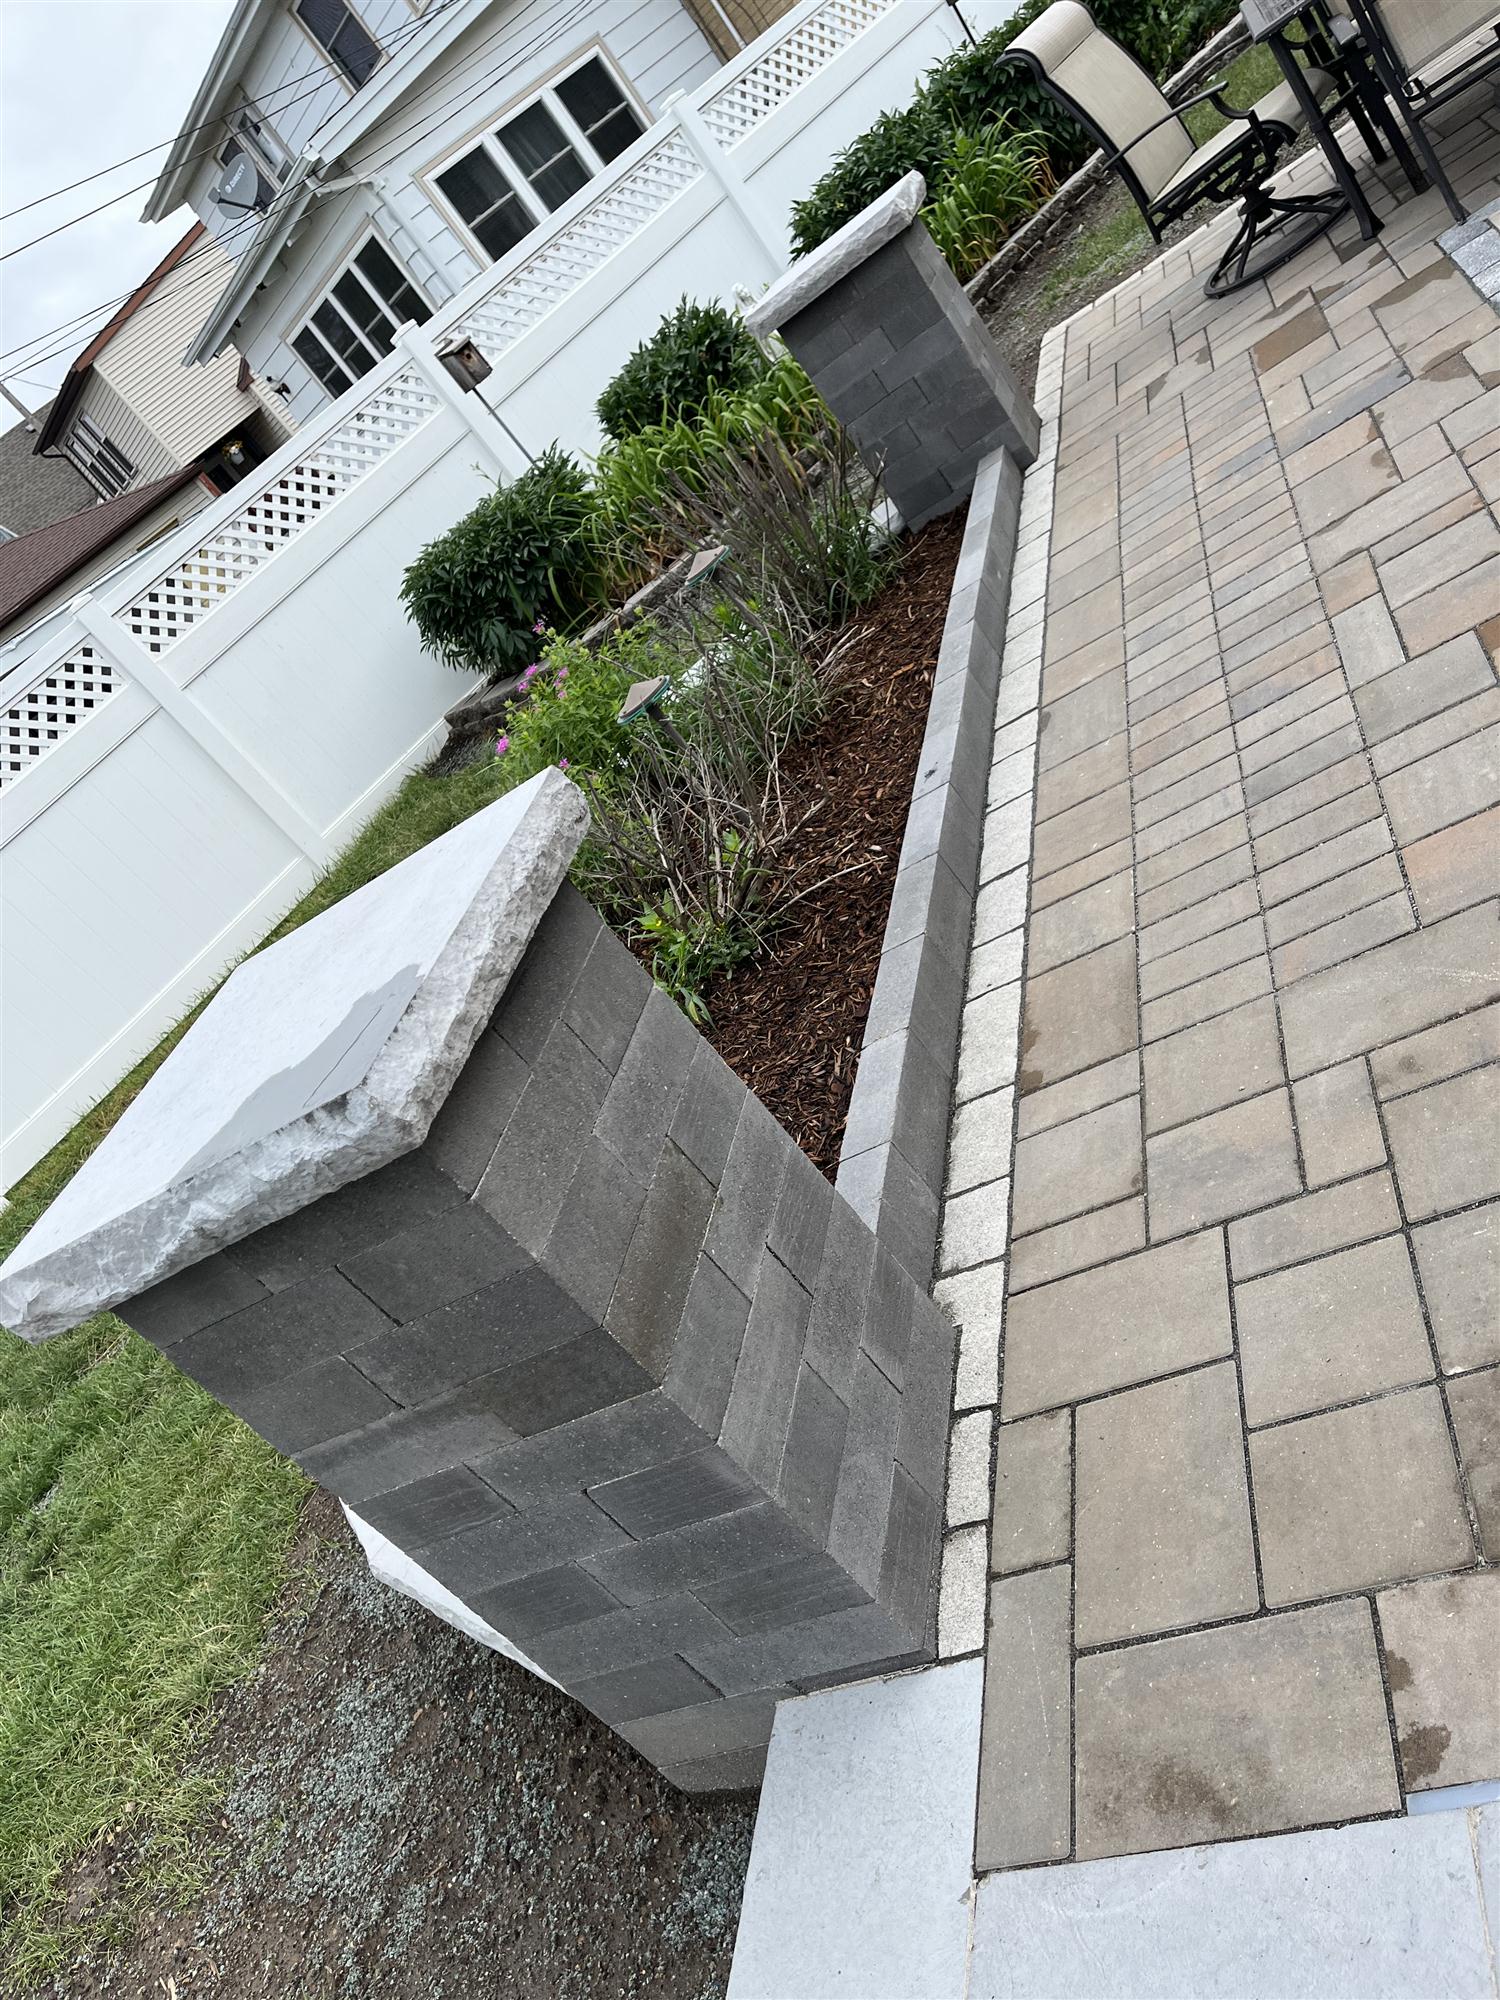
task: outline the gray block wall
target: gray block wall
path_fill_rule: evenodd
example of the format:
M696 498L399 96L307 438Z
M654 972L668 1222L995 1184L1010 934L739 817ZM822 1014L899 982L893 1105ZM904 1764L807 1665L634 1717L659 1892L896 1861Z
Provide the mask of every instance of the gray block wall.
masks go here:
M562 890L423 1145L407 1157L254 1234L119 1308L122 1317L507 1637L685 1790L756 1784L777 1698L882 1666L930 1658L954 1334L947 1319L577 894Z
M872 467L880 470L887 493L913 528L950 510L967 498L981 462L1003 447L1022 469L1036 457L1040 423L1029 397L1020 388L971 302L921 222L916 221L780 326L781 336Z

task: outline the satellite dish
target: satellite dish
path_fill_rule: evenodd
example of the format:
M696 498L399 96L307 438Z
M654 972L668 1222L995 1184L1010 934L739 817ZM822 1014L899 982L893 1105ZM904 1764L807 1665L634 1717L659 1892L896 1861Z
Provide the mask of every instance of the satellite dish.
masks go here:
M255 163L246 152L241 151L223 173L214 195L215 204L223 208L252 211L263 207L262 177Z

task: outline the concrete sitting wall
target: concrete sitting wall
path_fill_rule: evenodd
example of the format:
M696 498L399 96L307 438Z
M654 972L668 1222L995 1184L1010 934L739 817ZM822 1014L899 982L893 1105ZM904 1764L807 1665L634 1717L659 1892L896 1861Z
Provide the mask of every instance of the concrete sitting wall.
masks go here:
M563 887L418 1150L246 1237L119 1307L124 1318L685 1789L757 1783L777 1697L879 1666L931 1657L934 1584L955 1334L945 1317L577 894Z

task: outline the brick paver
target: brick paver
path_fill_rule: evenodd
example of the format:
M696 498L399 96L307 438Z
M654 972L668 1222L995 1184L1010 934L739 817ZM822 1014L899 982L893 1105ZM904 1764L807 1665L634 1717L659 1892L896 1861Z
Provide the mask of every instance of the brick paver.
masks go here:
M1130 1852L1401 1811L1406 1793L1500 1775L1500 1271L1500 527L1500 316L1437 246L1442 204L1405 194L1392 172L1373 186L1388 227L1367 245L1346 225L1254 291L1212 303L1200 291L1220 222L1083 312L1043 349L1043 452L1026 485L1003 672L938 1293L962 1329L941 1632L946 1653L988 1648L977 1858L980 1870ZM1447 141L1475 203L1500 189L1494 115L1476 101L1455 108Z

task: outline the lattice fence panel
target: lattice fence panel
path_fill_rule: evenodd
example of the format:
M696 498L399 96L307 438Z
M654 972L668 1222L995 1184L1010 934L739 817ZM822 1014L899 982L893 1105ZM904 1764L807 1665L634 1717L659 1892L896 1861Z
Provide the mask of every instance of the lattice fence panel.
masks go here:
M797 89L889 10L896 0L825 0L825 4L790 30L752 66L701 105L703 121L716 141L729 149Z
M53 664L0 713L0 789L12 785L64 738L127 684L126 675L87 641L76 646L67 657Z
M575 291L617 251L639 234L673 199L699 179L702 169L680 132L672 132L648 152L630 170L503 279L492 294L472 311L465 328L492 359Z
M135 601L114 615L152 653L164 653L300 534L333 502L350 490L424 424L440 406L435 392L416 373L406 372L387 381L291 465L250 497L236 513L147 587Z

